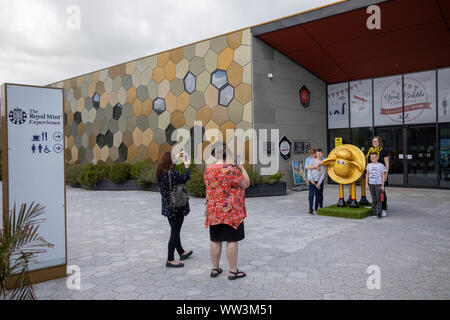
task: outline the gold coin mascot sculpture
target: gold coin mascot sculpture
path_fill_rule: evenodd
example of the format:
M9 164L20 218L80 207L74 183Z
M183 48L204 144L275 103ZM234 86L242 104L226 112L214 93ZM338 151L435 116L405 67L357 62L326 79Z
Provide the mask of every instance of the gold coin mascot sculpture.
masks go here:
M345 207L346 203L344 199L344 185L349 184L350 186L350 192L351 200L349 206L352 208L358 208L359 206L356 200L356 182L363 174L365 170L366 160L362 151L356 146L348 144L344 144L332 150L326 159L322 161L322 165L327 166L327 173L333 180L339 184L339 199L337 205L339 207Z

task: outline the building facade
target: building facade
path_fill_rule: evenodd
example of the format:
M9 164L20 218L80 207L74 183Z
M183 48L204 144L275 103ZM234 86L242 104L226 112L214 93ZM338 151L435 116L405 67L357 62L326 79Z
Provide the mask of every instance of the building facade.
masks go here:
M289 185L293 185L292 162L305 160L308 147L322 148L329 152L337 141L354 144L366 151L374 134L382 137L391 157L391 184L403 186L450 187L449 147L450 143L450 111L447 107L450 93L450 33L448 27L450 19L450 7L446 1L409 0L375 1L344 1L223 35L52 84L65 92L64 110L66 143L65 160L71 163L86 163L99 160L132 162L149 159L156 162L162 153L171 149L175 142L170 139L174 129L184 128L192 132L196 130L218 129L225 135L226 129L278 129L280 139L285 138L292 142L290 157L280 157L280 169ZM250 139L245 139L246 161L252 157L259 169L258 152L270 148ZM371 16L366 9L375 4L381 14L381 29L370 29L367 22ZM201 137L192 141L206 150L210 143ZM301 100L301 88L309 93L308 104ZM272 141L272 147L280 141Z

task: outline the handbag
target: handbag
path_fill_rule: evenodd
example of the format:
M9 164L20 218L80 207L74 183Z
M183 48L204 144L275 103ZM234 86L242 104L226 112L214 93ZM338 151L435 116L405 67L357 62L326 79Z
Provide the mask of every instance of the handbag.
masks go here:
M174 187L172 184L171 171L170 169L168 173L169 177L169 181L170 203L170 208L174 210L183 207L187 204L189 197L187 191L186 185L183 183L176 184Z

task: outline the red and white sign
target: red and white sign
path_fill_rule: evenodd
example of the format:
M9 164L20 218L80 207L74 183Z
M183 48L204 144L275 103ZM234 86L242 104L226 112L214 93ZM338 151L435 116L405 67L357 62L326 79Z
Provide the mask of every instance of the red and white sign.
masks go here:
M396 76L387 78L375 79L375 125L398 124L405 123L420 123L435 122L436 118L435 109L435 71L423 72L405 75L403 79L403 88L401 76ZM403 100L402 97L402 87L403 89Z

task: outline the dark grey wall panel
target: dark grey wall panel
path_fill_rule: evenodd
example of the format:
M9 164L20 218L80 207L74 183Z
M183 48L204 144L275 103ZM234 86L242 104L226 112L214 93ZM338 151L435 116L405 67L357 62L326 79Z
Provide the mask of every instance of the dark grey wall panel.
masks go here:
M314 148L326 149L327 134L326 121L326 83L305 69L259 39L255 37L252 39L253 65L253 105L254 129L279 129L280 138L287 136L292 142L296 140L311 141ZM280 169L285 175L288 186L293 186L291 161L296 160L306 160L307 154L294 154L287 162L280 157ZM299 101L298 91L305 84L311 92L311 106L305 110ZM268 79L268 73L272 73L274 78Z

